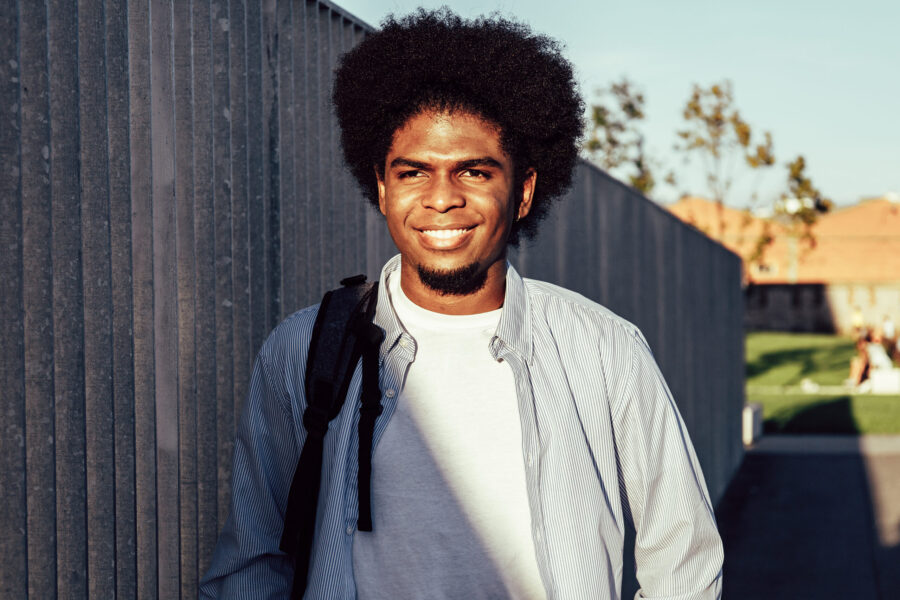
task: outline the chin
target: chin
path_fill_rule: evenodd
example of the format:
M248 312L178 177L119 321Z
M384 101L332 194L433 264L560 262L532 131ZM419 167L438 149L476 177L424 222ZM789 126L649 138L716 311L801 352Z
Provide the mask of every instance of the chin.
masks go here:
M442 269L418 265L417 270L420 281L427 287L441 295L464 296L470 295L482 289L486 283L487 271L480 268L479 263L475 262L461 267Z

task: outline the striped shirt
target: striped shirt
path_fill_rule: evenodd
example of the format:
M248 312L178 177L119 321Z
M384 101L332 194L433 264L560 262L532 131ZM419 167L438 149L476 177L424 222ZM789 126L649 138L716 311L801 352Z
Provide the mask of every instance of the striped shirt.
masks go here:
M723 552L703 476L681 416L643 337L636 327L581 295L547 283L524 279L509 265L501 320L488 346L493 357L506 363L513 371L520 415L527 490L537 562L549 599L620 599L625 519L632 519L636 530L635 557L641 597L685 600L721 598ZM258 355L235 444L231 509L201 587L201 598L288 598L292 573L288 558L278 549L290 482L303 444L304 366L317 305L294 313L272 332ZM325 438L322 482L306 599L355 599L352 552L357 514L357 433L361 368L358 364L348 391L348 398ZM384 411L375 426L376 445L394 411L405 372L415 356L415 342L402 328L385 295L380 293L374 321L386 332L380 355L380 383ZM400 268L398 255L383 268L380 284L383 288L387 274Z

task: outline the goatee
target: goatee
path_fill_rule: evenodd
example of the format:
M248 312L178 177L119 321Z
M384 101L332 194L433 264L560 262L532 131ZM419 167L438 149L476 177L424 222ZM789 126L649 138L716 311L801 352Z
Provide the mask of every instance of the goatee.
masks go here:
M442 295L466 296L475 293L484 287L487 277L487 270L480 270L478 263L474 263L455 269L442 270L432 269L419 265L417 269L420 280L426 286Z

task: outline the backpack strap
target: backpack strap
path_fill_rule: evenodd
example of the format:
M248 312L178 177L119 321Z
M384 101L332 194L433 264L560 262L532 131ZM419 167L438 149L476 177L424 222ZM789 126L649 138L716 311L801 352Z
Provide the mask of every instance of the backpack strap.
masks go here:
M370 489L371 442L375 419L381 411L378 377L378 354L383 333L372 321L377 301L377 286L376 282L366 283L364 274L341 280L342 287L326 293L322 300L312 332L305 373L305 390L307 405L302 419L307 434L289 491L280 548L294 559L295 570L291 598L301 599L306 587L321 478L324 439L330 421L340 413L356 364L364 356L363 409L360 420L360 457L363 457L363 435L366 441L367 470L359 470L359 488ZM367 523L371 531L370 500L367 493L365 501ZM368 435L363 433L364 424Z

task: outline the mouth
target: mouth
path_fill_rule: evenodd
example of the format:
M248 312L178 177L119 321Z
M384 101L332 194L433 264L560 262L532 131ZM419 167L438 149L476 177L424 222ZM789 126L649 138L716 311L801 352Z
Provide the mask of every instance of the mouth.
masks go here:
M423 245L429 248L443 250L453 249L462 245L470 236L475 227L476 226L465 227L434 229L422 228L416 230Z

